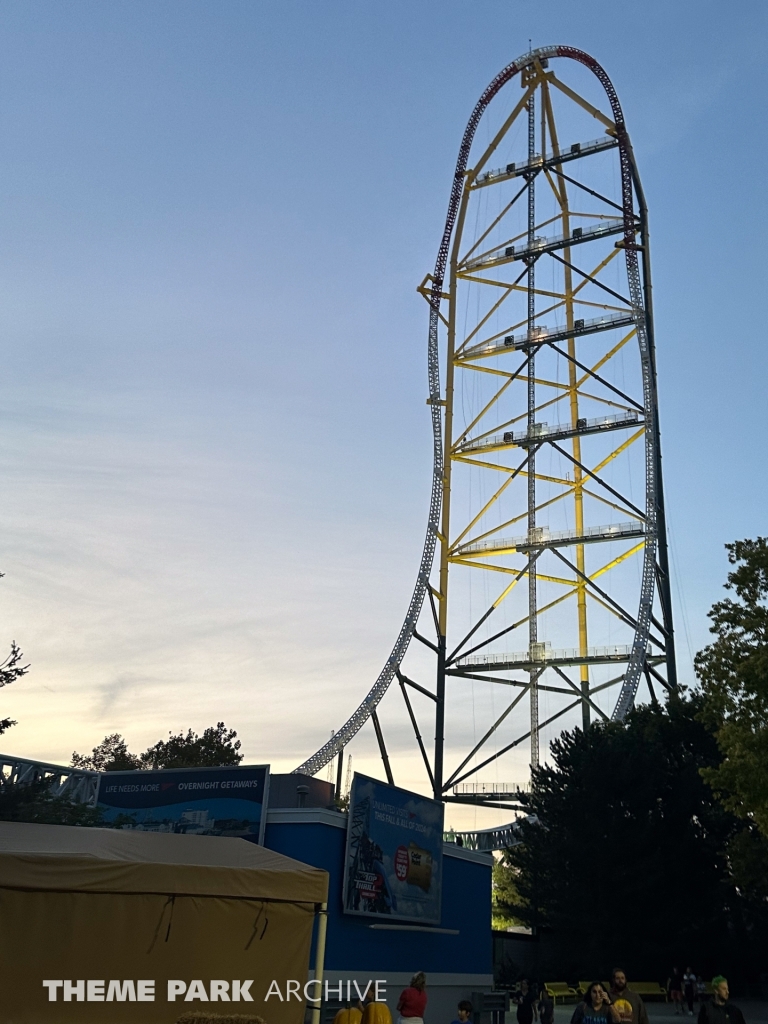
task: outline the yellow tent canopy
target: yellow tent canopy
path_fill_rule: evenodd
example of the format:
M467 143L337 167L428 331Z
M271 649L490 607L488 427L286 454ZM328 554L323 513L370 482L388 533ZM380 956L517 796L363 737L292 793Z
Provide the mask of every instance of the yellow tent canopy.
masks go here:
M327 900L327 873L238 838L162 834L149 832L0 822L0 1024L142 1022L171 1022L190 1010L261 1015L270 1024L300 1024L304 1016L305 999L264 1000L274 980L285 995L287 979L306 982L312 928L317 906Z

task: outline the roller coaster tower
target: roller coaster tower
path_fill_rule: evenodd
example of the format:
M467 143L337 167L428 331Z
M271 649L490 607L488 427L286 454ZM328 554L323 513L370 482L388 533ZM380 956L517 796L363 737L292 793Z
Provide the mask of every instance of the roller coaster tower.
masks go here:
M527 742L531 767L538 766L550 727L588 726L592 718L622 720L637 701L677 686L661 462L647 208L617 92L602 67L585 52L566 45L532 49L503 69L482 94L464 131L435 268L418 289L429 303L428 374L435 461L428 525L418 578L403 626L380 676L350 719L296 771L314 775L337 756L371 717L389 780L392 772L377 708L392 682L397 681L435 799L514 807L514 797L465 781ZM476 684L508 695L471 746L452 734L452 713ZM412 638L435 654L434 684L412 679L404 662ZM415 702L427 700L436 735L430 757L418 723Z

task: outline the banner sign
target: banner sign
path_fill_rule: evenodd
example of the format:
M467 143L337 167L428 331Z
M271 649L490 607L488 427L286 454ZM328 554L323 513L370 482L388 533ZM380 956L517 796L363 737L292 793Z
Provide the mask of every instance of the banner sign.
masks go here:
M114 772L103 773L100 778L97 802L106 823L124 828L147 831L244 837L263 844L268 794L269 765L249 766Z
M355 773L351 790L344 876L343 902L345 913L439 925L441 910L442 854L444 809L442 803Z

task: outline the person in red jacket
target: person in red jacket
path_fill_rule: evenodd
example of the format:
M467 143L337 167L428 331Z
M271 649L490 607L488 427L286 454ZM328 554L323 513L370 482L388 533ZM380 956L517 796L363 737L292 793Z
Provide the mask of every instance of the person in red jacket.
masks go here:
M402 991L397 1004L397 1008L402 1024L423 1024L424 1012L427 1004L426 979L424 972L418 972L412 979L410 985Z

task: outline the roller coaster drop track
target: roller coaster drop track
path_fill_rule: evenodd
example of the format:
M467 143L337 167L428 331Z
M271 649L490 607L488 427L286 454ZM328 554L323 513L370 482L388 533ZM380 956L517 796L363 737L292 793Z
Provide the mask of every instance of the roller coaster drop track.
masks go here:
M459 775L469 758L444 783L445 675L488 680L476 672L516 668L528 674L527 684L510 681L530 694L531 709L530 737L532 766L539 764L538 678L548 666L561 676L582 708L584 725L591 711L607 716L594 702L589 681L590 663L610 660L604 649L587 648L586 599L588 595L634 631L624 653L625 671L610 683L622 684L610 718L621 721L633 706L643 677L655 701L654 681L670 690L677 686L661 468L647 214L644 197L618 97L605 71L591 56L571 46L551 46L530 51L505 67L487 87L472 112L461 143L444 230L434 270L419 290L429 302L428 377L434 451L434 464L427 531L417 580L402 628L381 673L357 710L327 743L295 770L313 776L337 756L372 717L387 772L391 776L376 709L394 679L399 680L436 799L445 799L448 788L477 769ZM498 451L514 447L526 453L522 465L506 472L528 478L527 533L522 542L450 543L451 461L477 451ZM453 435L453 371L460 361L506 352L523 354L524 362L501 389L517 378L528 383L527 431L468 440L465 433L456 445ZM517 260L525 268L517 281L527 277L528 314L525 333L472 346L455 345L457 279ZM449 561L473 566L490 551L505 554L517 551L528 560L505 591L450 655L446 647ZM524 246L502 246L470 259L486 232L461 260L458 248L471 191L514 177L525 181L517 197L528 196L528 221ZM564 267L622 300L623 306L606 307L620 312L586 321L573 318L575 288L568 284L568 323L559 332L536 325L534 266L548 252ZM579 604L579 648L559 660L538 639L537 562L544 550L554 554L574 572L569 581ZM641 433L644 439L645 509L640 509L581 462L581 435L633 425L642 429L609 457L614 458ZM528 578L528 613L522 621L528 623L528 653L507 664L498 655L481 665L467 656L490 641L458 654L511 588L523 577ZM560 541L536 524L535 455L548 443L573 464L577 529ZM628 537L642 536L641 543L607 567L643 547L638 610L634 616L594 582L605 567L588 576L584 568L584 542L609 539L623 529ZM601 366L632 335L637 339L642 385L642 403L629 397L575 358L575 338L605 330L607 326L629 326L631 333L596 366ZM406 683L427 692L402 674L401 665L413 635L437 654L436 690L427 694L435 703L435 751L430 766L406 692ZM536 423L534 357L549 346L570 362L572 422L552 429ZM551 120L552 155L546 154L545 115L553 118L548 89L551 84L604 124L607 139L561 152ZM628 300L571 264L571 245L612 233L621 237L614 247L624 252ZM621 187L621 206L565 175L562 164L592 151L618 149ZM472 144L484 112L503 87L520 74L524 95L473 170L467 170ZM554 77L548 61L558 58L574 60L590 70L604 89L612 114L610 119ZM584 529L581 503L584 481L605 486L616 500L611 507L632 516L634 524ZM556 239L536 238L534 181L544 170L556 195L561 188L563 235ZM570 182L621 212L612 223L599 214L596 228L570 228L564 181ZM577 417L581 383L588 378L623 396L625 415L590 421ZM528 110L528 161L479 174L517 116ZM425 598L430 603L436 629L434 645L416 631ZM440 322L448 328L446 393L440 393ZM535 94L541 94L542 153L535 153ZM438 542L441 556L439 588L429 583ZM580 667L581 688L568 679L559 666L568 664ZM576 565L564 558L559 547L576 546ZM555 444L566 437L573 443L572 455ZM586 374L576 385L575 366ZM568 352L555 347L557 341L568 343ZM449 301L448 319L441 310L444 301ZM507 711L485 737L494 732Z

